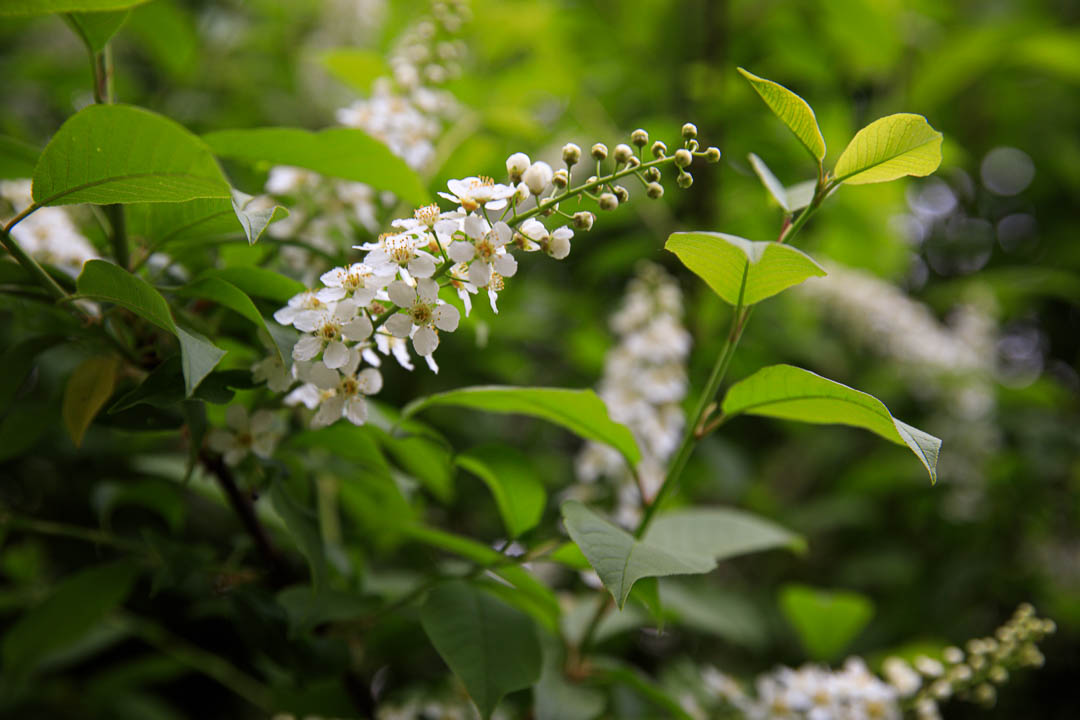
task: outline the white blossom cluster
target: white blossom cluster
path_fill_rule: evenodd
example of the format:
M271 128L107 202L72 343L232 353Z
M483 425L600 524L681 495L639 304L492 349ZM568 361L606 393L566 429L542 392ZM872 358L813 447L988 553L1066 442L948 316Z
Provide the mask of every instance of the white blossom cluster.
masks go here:
M67 210L62 207L43 207L19 222L11 231L12 236L28 254L38 260L63 270L73 276L77 276L85 262L99 256L89 241L80 233ZM0 225L32 205L31 179L14 180L0 181L0 200L12 206L13 211L10 217L0 216Z
M687 391L686 361L691 347L691 336L682 324L683 310L682 294L675 279L654 263L643 263L629 286L622 304L609 322L619 341L606 357L604 375L597 389L612 419L626 425L631 431L642 453L642 459L637 468L637 482L619 453L609 446L597 443L588 443L576 459L576 474L581 482L592 483L602 476L618 481L616 519L625 526L633 526L639 518L642 493L650 502L662 483L668 458L679 445L686 420L681 405Z

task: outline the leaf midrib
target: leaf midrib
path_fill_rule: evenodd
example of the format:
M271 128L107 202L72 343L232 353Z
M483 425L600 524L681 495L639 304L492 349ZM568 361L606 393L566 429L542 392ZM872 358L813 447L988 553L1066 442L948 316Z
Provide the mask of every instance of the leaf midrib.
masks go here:
M147 172L113 176L100 180L93 181L69 188L36 203L41 206L47 206L59 199L83 190L104 185L115 182L150 177L179 177L190 178L206 182L214 182L214 179L205 176L179 172ZM228 198L228 193L220 195L208 195L202 197L211 198Z
M851 404L869 411L873 413L874 415L888 420L891 424L895 419L887 411L883 414L877 410L855 400L831 395L815 394L809 395L802 395L780 399L763 401L746 405L731 414L734 415L742 414L751 409L772 405L782 404L786 402L801 400L832 400Z
M843 176L834 177L834 182L844 182L845 180L868 171L878 166L909 153L931 144L936 140L942 139L940 133L935 136L930 138L926 141L915 146L907 148L902 152L892 155L879 161L863 167L858 170Z

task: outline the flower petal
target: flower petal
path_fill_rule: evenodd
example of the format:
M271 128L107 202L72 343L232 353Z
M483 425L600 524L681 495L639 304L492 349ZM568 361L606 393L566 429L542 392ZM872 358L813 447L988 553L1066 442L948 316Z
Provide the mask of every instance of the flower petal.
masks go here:
M408 337L412 330L412 320L408 315L399 313L391 316L386 322L384 326L386 330L396 337L400 338L404 338Z
M452 332L457 329L460 319L460 314L456 307L448 304L442 304L435 308L433 312L433 316L434 324L440 329L448 332Z
M355 425L360 426L366 422L367 418L367 407L366 402L362 396L353 396L346 401L344 409L346 419Z
M495 260L494 265L495 271L504 277L511 277L516 273L518 266L516 259L513 255L508 253L498 256Z
M417 281L417 295L420 301L429 305L435 302L438 296L438 283L430 278Z
M455 262L467 262L475 256L475 247L470 243L462 241L453 241L448 248L448 256Z
M327 426L332 424L341 418L345 399L341 396L335 395L323 401L314 417L312 418L311 427L316 429Z
M469 281L479 287L485 287L489 283L491 275L491 267L482 261L475 261L469 266L468 277Z
M339 385L340 375L336 370L331 369L322 363L315 363L309 371L309 380L317 387L324 390L334 389Z
M438 335L435 330L428 327L422 327L417 330L412 339L414 349L419 355L424 356L429 355L434 352L439 343Z
M373 324L366 315L362 315L343 326L342 331L344 337L348 340L356 342L364 340L372 334L373 330Z
M435 263L432 257L426 253L422 254L418 254L408 263L408 267L410 274L417 278L429 278L434 274L436 267Z
M464 232L471 238L475 240L483 237L487 231L487 223L477 215L471 214L465 218L463 225Z
M348 359L349 352L347 347L342 341L332 341L327 346L323 354L323 361L326 367L333 369L342 367Z
M292 352L292 356L295 360L304 361L313 359L322 349L323 343L320 338L310 335L303 335L294 346Z
M361 393L368 395L374 395L381 391L383 384L383 380L379 371L373 368L367 368L357 375L357 380Z
M388 288L387 292L389 297L392 302L400 307L407 308L411 307L416 301L417 295L415 290L403 281L399 280L391 283Z

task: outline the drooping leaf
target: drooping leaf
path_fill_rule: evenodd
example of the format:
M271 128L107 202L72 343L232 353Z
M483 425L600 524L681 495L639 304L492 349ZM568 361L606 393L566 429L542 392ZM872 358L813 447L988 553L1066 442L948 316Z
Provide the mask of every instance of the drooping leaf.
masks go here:
M749 153L748 159L754 171L765 188L774 199L786 213L791 213L793 209L790 205L786 189L760 157L753 153Z
M454 480L452 470L451 452L447 446L418 434L394 435L374 426L368 430L379 439L380 444L396 465L409 475L417 480L442 502L447 503L454 497Z
M805 100L780 84L757 76L740 67L738 70L778 118L784 122L819 163L824 159L826 152L826 147L813 110Z
M67 431L76 447L80 447L85 432L94 418L112 394L120 364L119 357L113 354L92 356L86 359L73 371L66 384L62 401L62 417Z
M747 512L730 508L692 508L658 514L643 538L646 543L674 555L683 555L695 552L718 561L727 558L774 548L787 548L797 552L805 551L806 541L796 534L768 520Z
M444 583L432 590L421 611L421 623L433 645L453 672L461 679L484 719L489 718L500 700L506 693L528 687L538 680L541 670L541 650L534 625L528 616L481 590L462 582Z
M421 398L409 404L402 412L406 417L429 407L442 406L456 406L497 413L523 414L553 422L584 438L610 445L620 452L633 467L640 459L640 452L628 428L611 420L603 401L591 390L494 386L475 386Z
M892 442L909 447L927 469L932 482L936 482L936 465L941 443L939 439L894 418L884 404L872 396L803 369L787 365L777 365L764 368L732 386L721 403L724 415L751 414L823 424L843 424L866 429Z
M807 206L812 202L817 186L817 180L807 180L788 187L786 189L786 194L791 212L795 212Z
M798 584L788 584L782 588L779 599L781 610L796 632L809 657L814 660L827 662L837 660L848 646L870 621L874 613L874 606L871 600L864 595L848 591L825 591Z
M318 133L296 128L253 128L255 129L217 131L205 135L204 139L217 154L254 163L267 163L305 168L327 176L362 182L379 189L393 192L405 200L422 205L430 199L423 183L414 171L385 145L362 131L354 128L331 128Z
M546 494L543 486L525 457L511 448L499 445L483 445L458 455L455 459L457 465L480 478L490 489L510 538L515 538L536 526L540 521L546 500Z
M79 640L101 622L108 614L125 600L136 578L136 568L127 562L92 567L67 578L54 588L46 600L21 616L3 638L2 651L4 673L14 676L24 676L32 671L43 658Z
M326 588L328 568L325 550L314 514L295 500L280 480L275 480L271 486L270 497L274 509L281 518L294 542L307 561L311 571L313 586L317 592Z
M224 356L225 352L197 333L176 326L165 298L147 282L115 265L103 260L91 260L85 263L77 281L77 288L79 293L90 298L118 304L139 315L162 329L175 335L180 343L187 396L191 396L198 385Z
M44 15L56 13L77 12L96 12L121 10L143 4L149 0L4 0L0 5L0 16L21 16Z
M159 408L170 408L185 400L186 391L181 358L175 355L166 359L145 378L142 383L121 396L108 410L109 415L120 413L137 405L146 405ZM217 404L225 404L231 402L237 390L249 389L255 386L250 372L237 369L213 372L205 378L192 395L192 399Z
M319 57L319 62L332 74L347 85L361 93L368 94L375 79L387 75L389 70L381 54L373 51L349 47L325 50Z
M82 38L92 52L97 53L102 51L113 36L126 21L130 13L130 8L126 9L106 12L83 12L67 14L65 18L74 31Z
M41 150L29 143L4 135L0 135L0 179L10 179L31 178Z
M254 209L250 203L238 208L236 199L204 198L180 203L133 203L126 207L129 236L140 238L155 249L160 249L167 245L193 242L244 234L250 244L254 244L262 235L270 224L289 216L285 208L275 205L268 210ZM234 189L233 194L240 193Z
M185 297L206 299L228 308L246 319L258 329L267 345L272 346L283 362L285 358L282 348L275 344L275 336L260 312L250 298L240 289L219 277L207 276L199 278L184 286L178 294Z
M713 232L678 232L670 235L665 248L677 255L683 264L704 280L725 302L734 306L741 300L744 307L755 304L811 277L826 275L825 270L806 254L795 248L776 242L755 242L737 236Z
M239 222L250 245L254 245L271 223L288 216L288 211L279 205L259 203L259 199L233 188L231 204L236 217Z
M304 285L298 281L269 269L253 266L234 266L220 269L209 270L201 274L200 277L216 277L231 283L250 296L285 304L291 297L304 291Z
M33 175L33 200L40 205L61 205L79 203L107 204L145 202L179 202L200 198L230 198L230 188L214 156L200 139L172 120L139 108L122 105L90 105L72 116L63 124L41 154Z
M915 114L901 113L880 118L858 131L838 159L832 175L837 181L855 185L890 181L905 176L923 177L934 172L941 163L942 134L931 127L924 116Z

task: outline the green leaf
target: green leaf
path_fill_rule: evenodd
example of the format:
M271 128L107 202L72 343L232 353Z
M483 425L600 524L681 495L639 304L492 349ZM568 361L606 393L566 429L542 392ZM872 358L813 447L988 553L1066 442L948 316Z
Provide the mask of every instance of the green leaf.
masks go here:
M89 568L65 579L53 589L46 600L21 616L3 638L2 655L5 674L16 676L29 674L41 660L48 655L75 643L101 623L109 614L125 600L136 578L136 567L126 563L117 563Z
M65 19L73 29L87 45L90 51L94 53L102 52L109 41L125 22L130 14L130 9L125 9L109 12L85 12L66 14Z
M240 289L219 277L208 276L198 278L185 286L177 293L181 296L206 299L228 308L243 317L257 328L268 346L273 347L282 361L286 359L286 351L276 344L277 335L275 335L251 299Z
M606 702L605 694L597 688L576 684L565 676L565 651L561 642L557 638L544 634L541 638L543 654L543 666L540 678L534 687L536 720L594 720L604 709Z
M713 232L678 232L669 236L665 248L677 255L684 265L704 280L717 295L730 305L753 305L804 281L810 277L826 275L826 271L811 258L796 248L776 242L755 242L737 236Z
M439 406L457 406L497 413L511 413L528 415L553 422L584 438L610 445L621 453L633 467L640 459L640 452L628 428L611 420L603 401L591 390L494 386L475 386L421 398L407 405L402 412L406 417L427 408Z
M837 660L849 645L870 621L874 613L874 606L870 599L858 593L843 591L825 591L797 584L790 584L783 587L780 594L780 608L787 619L794 628L804 648L811 659L825 662Z
M529 462L522 454L509 447L498 445L483 445L458 455L455 459L457 465L480 478L490 489L510 538L515 538L536 526L540 521L546 501L546 494L543 486Z
M800 368L787 365L777 365L765 368L732 386L728 391L722 404L723 413L729 416L743 413L823 424L842 424L863 428L897 444L909 447L927 469L932 482L936 482L936 465L941 443L939 439L894 418L884 404L872 396Z
M107 204L145 202L180 202L198 198L231 198L230 189L214 156L202 141L172 120L139 108L122 105L91 105L72 116L59 129L42 153L33 174L33 200L40 205L61 205L79 203Z
M81 295L94 299L114 303L122 306L177 337L180 343L187 397L191 396L198 385L223 357L225 352L197 333L176 326L165 298L145 281L115 265L103 260L91 260L85 263L77 281L77 289Z
M115 354L93 356L86 359L73 371L65 386L62 402L62 418L66 429L76 447L80 447L85 432L94 418L112 394L120 366L120 360Z
M398 437L373 426L369 429L378 439L381 445L400 468L418 481L443 503L450 503L454 494L454 488L450 450L444 445L417 434Z
M753 153L749 153L748 159L754 171L765 188L773 198L786 213L790 214L793 210L789 202L787 191L783 185L776 177L760 157Z
M778 118L784 122L819 163L825 158L826 147L813 110L806 101L780 84L757 76L740 67L738 70Z
M315 590L320 591L326 588L328 567L323 543L314 513L301 505L295 500L280 480L275 480L271 486L270 497L274 509L281 518L288 532L299 550L303 554L311 569L312 583Z
M299 585L288 588L279 593L277 598L288 614L291 633L295 634L308 631L323 623L352 620L371 614L378 606L369 598L364 598L354 593L335 590L328 588L317 591L308 586Z
M421 611L421 622L426 633L437 651L454 673L460 678L484 719L489 718L500 700L506 693L528 687L538 680L541 672L541 650L534 625L528 616L487 593L461 582L448 582L433 589Z
M32 405L18 404L0 420L0 463L21 455L32 448L42 436L47 428L55 426L55 414L40 405Z
M248 295L284 304L292 297L302 292L306 289L302 283L272 270L254 266L235 266L226 268L211 270L202 273L199 277L217 277L234 285Z
M148 478L141 480L128 479L122 482L107 481L97 485L93 492L93 504L103 527L109 528L113 514L121 506L135 506L152 512L160 516L174 533L181 532L188 505L185 503L183 493L175 483L155 478Z
M187 243L214 238L234 236L243 233L250 244L254 244L262 235L270 224L288 216L288 210L276 205L266 210L249 210L249 202L254 199L234 189L232 195L251 199L238 206L236 198L229 200L218 198L198 199L180 203L134 203L127 206L126 211L129 236L140 238L156 250L173 243Z
M36 146L8 136L0 135L0 179L11 179L30 178L37 162L40 151Z
M250 245L254 245L266 230L270 224L288 216L288 210L279 205L258 203L256 198L233 188L231 205L236 217L239 222Z
M334 76L354 89L364 94L368 94L375 79L387 75L389 70L381 54L373 51L346 47L331 49L323 52L319 57L319 62Z
M174 355L164 361L145 378L142 383L120 397L107 411L110 415L119 413L137 405L143 404L160 408L169 408L184 401L186 391L181 358ZM250 372L243 370L225 370L212 373L202 382L192 395L192 399L218 404L230 403L235 395L234 390L251 389L254 385Z
M880 118L858 131L838 159L833 174L836 181L855 185L890 181L905 176L923 177L933 173L941 163L942 134L932 128L922 115L901 113Z
M327 176L362 182L379 189L393 192L403 199L419 205L429 201L428 193L419 177L402 159L391 152L387 146L357 128L331 128L318 133L296 128L256 128L252 129L219 131L203 135L204 139L218 155L258 163L267 163L305 168Z
M26 16L73 12L96 12L122 10L148 2L148 0L3 0L0 4L0 16Z
M621 609L635 582L643 578L706 573L715 568L718 560L742 554L778 547L802 548L804 542L796 535L770 522L747 513L729 509L699 509L660 514L650 527L644 538L639 539L596 514L577 501L568 501L562 505L563 518L570 536L581 549Z
M33 368L39 354L64 341L64 335L42 335L27 339L8 349L0 358L0 365L4 370L0 375L0 415L6 411L18 392L20 387Z

